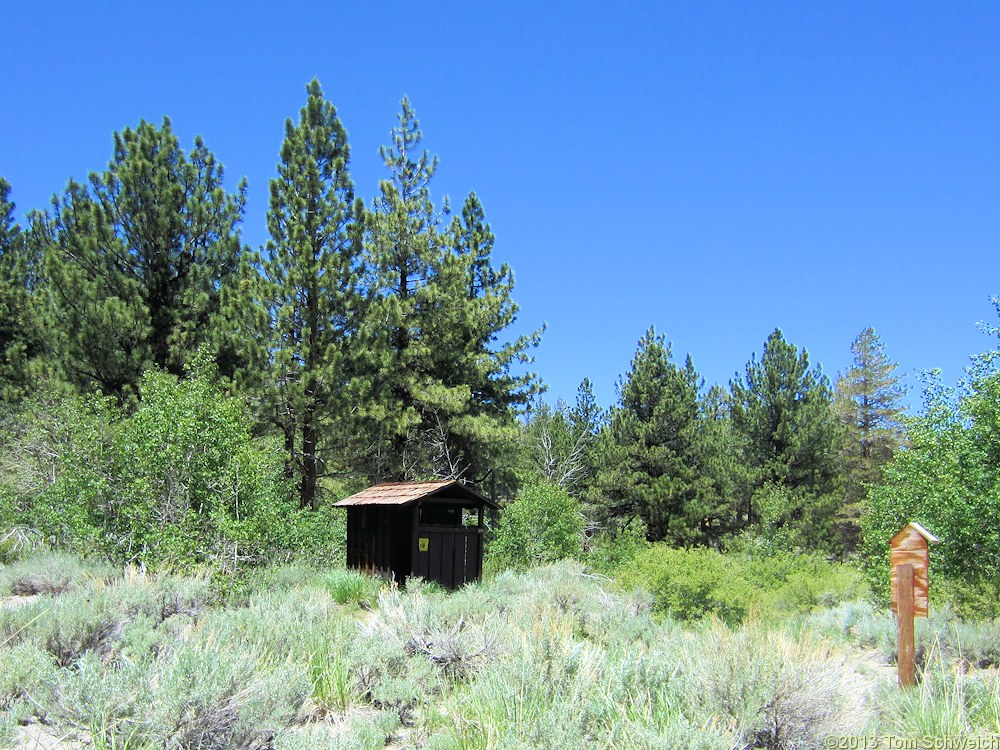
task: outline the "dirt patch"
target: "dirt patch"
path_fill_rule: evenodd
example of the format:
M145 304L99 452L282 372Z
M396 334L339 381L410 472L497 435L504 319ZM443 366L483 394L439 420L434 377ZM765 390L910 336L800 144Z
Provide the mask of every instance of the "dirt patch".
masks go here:
M15 608L29 604L37 600L40 595L35 594L33 595L20 595L16 596L0 597L0 608Z
M87 746L79 740L72 739L71 735L56 735L49 728L37 723L29 723L19 729L15 746L16 750L79 750Z

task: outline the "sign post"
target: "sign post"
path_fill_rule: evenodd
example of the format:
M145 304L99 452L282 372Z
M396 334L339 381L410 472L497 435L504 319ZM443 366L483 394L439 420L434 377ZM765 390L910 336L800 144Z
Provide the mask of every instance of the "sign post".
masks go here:
M917 523L909 523L890 540L891 590L891 606L897 617L897 660L899 685L903 688L912 687L916 684L915 673L915 617L927 617L929 604L929 544L938 544L940 540Z

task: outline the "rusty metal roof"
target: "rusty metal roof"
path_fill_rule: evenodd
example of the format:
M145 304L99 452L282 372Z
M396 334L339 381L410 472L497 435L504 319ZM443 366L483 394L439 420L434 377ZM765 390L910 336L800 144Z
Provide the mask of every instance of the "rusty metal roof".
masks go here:
M402 482L382 483L365 489L334 504L337 508L364 505L404 505L434 495L462 500L481 501L495 507L495 503L457 480L446 480L442 481Z

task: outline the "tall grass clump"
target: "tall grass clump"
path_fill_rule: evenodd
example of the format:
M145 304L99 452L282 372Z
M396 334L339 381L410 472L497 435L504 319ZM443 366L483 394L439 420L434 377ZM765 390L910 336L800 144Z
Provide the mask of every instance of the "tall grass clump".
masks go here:
M881 693L879 704L882 708L882 721L889 734L923 737L956 737L1000 734L1000 676L994 671L956 671L953 664L941 652L934 652L927 658L924 667L918 670L918 685L914 688L902 691L888 687Z
M335 601L339 604L345 604L352 603L367 607L373 606L383 585L383 580L352 570L333 570L323 577L323 583Z

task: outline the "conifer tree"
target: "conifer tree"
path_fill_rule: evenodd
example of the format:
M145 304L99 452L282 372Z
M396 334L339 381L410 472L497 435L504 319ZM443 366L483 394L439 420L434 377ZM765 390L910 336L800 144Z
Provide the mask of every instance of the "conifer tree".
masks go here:
M440 221L431 200L429 186L439 160L420 148L422 132L408 99L404 98L396 127L391 130L392 144L379 150L390 177L381 181L368 221L366 258L371 270L367 289L372 302L365 331L368 371L374 376L365 410L371 432L370 464L367 470L373 479L402 479L422 472L415 439L424 419L425 408L443 408L462 400L462 395L432 382L427 365L430 350L424 337L422 324L430 305L429 282L440 268L442 251L438 230Z
M741 491L742 506L741 519L746 526L755 525L768 532L785 534L789 542L833 546L830 529L839 499L838 453L842 438L842 430L832 410L832 397L827 378L817 369L810 369L808 353L788 342L777 328L768 338L759 362L754 356L747 365L745 378L738 378L731 383L733 424L742 444L742 457L750 472Z
M409 478L432 475L485 481L500 464L513 464L517 430L513 414L526 407L538 387L534 374L515 375L512 365L530 361L526 351L537 342L540 332L498 345L499 335L513 322L518 308L512 299L513 276L506 264L494 269L492 261L493 236L477 196L471 194L450 226L442 226L442 212L436 211L428 188L439 161L421 146L422 132L409 101L404 98L390 145L380 150L390 177L382 182L368 219L366 253L371 272L366 283L371 302L365 330L368 371L374 374L366 413L372 442L367 469L372 478Z
M877 478L878 467L890 460L895 450L901 445L903 438L902 416L904 411L901 400L906 393L898 374L898 363L892 362L886 354L884 344L874 329L868 327L859 334L851 345L853 360L851 368L838 379L836 386L836 401L838 413L849 429L857 454L864 462L863 472L865 481L872 481Z
M837 380L834 407L847 431L842 457L847 483L844 502L840 512L839 530L847 548L854 548L858 542L861 506L869 486L879 480L882 466L889 462L904 439L902 417L904 409L900 401L906 392L897 373L898 365L889 359L879 335L869 326L860 333L852 343L853 362L851 368Z
M241 373L241 380L273 395L272 415L285 437L288 473L297 477L301 507L319 508L318 481L330 459L331 445L321 443L321 434L333 437L351 434L349 394L353 352L361 308L358 288L363 207L356 198L350 174L347 135L333 104L325 99L319 81L313 80L307 87L308 98L297 123L287 119L277 175L270 183L270 206L267 218L270 237L255 268L245 268L244 287L250 299L236 293L227 308L258 316L249 326L257 343L257 373Z
M29 244L14 216L14 205L10 200L10 184L0 176L0 402L14 403L26 395L30 388L29 370L32 359L42 352L41 340L31 301L31 292L35 285L36 261L29 254Z
M640 340L629 372L620 384L620 402L611 412L607 428L602 432L595 485L596 496L591 497L601 520L625 523L639 517L645 524L649 541L667 540L676 544L704 543L711 538L719 521L719 512L710 479L702 473L698 397L699 379L689 356L681 368L673 362L669 343L651 327Z
M35 225L42 247L47 280L49 331L56 341L63 369L72 381L82 386L96 385L121 399L133 390L144 368L151 364L182 375L184 363L200 344L214 344L213 324L219 312L220 292L237 267L240 251L237 227L244 212L244 184L233 194L223 190L223 169L199 137L190 153L182 150L167 118L159 128L147 122L114 135L114 155L105 172L91 175L86 185L72 180L61 198L54 199L52 215L37 215Z

